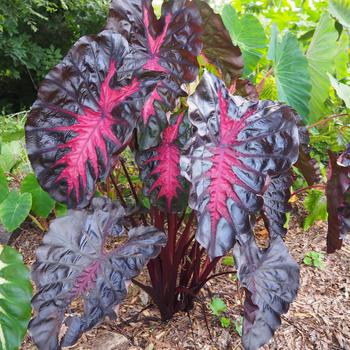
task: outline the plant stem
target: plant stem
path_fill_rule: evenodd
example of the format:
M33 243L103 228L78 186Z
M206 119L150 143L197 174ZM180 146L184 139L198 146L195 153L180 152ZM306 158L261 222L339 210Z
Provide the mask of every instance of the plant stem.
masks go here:
M323 184L319 184L317 185L313 185L303 188L300 189L291 194L291 197L297 195L306 191L310 189L317 188L321 189L325 189L326 186Z
M30 214L28 215L32 221L41 231L45 232L49 229L47 227L45 228L36 217Z
M337 114L331 115L331 116L321 120L315 123L308 126L307 125L307 129L312 129L310 128L316 127L328 122L329 121L336 118L340 117L349 116L349 114L347 113L339 113L341 114Z
M273 68L271 67L266 74L262 79L258 85L257 84L256 89L259 95L260 95L261 92L265 84L266 80L273 72Z

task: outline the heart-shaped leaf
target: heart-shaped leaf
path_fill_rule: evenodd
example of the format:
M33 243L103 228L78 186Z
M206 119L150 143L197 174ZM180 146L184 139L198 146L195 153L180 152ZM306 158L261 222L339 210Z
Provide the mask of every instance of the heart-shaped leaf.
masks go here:
M189 142L187 153L181 157L182 173L192 184L189 206L197 211L198 219L198 229L196 238L201 245L208 249L211 258L223 255L232 248L237 235L251 234L251 224L250 215L260 210L263 204L262 197L267 176L275 176L288 170L298 157L299 137L293 111L287 106L270 101L250 102L240 97L231 97L221 80L209 73L205 73L195 93L189 99L189 108L190 120L197 130Z
M148 91L136 77L130 79L124 74L117 73L128 50L128 44L120 35L109 31L105 31L96 36L87 36L80 39L73 47L61 63L49 72L40 87L38 97L28 117L26 128L27 149L31 163L41 186L58 201L67 203L69 207L83 207L87 205L94 194L96 181L105 179L113 165L113 155L121 150L129 139L136 124L137 116L142 104L142 95L147 95Z
M0 296L1 294L0 305L1 310L0 317L0 348L8 350L17 350L20 346L26 332L31 313L31 307L30 303L32 295L32 289L29 277L29 273L23 262L22 257L15 249L8 246L0 246Z
M32 197L30 193L25 193L21 194L14 190L12 190L0 205L0 219L2 223L7 230L11 232L13 231L21 225L27 217L30 211L32 204Z
M7 178L1 168L0 171L0 203L6 198L9 192L8 183Z
M114 249L107 251L105 245L108 234L119 235L122 230L121 221L124 214L122 207L106 198L101 197L93 199L91 208L86 210L70 210L66 216L56 219L51 223L49 232L44 236L43 244L37 249L37 260L32 267L32 278L39 292L34 296L32 304L36 314L30 323L29 330L34 341L40 350L51 350L58 349L62 346L72 346L83 333L102 321L105 316L115 317L117 307L126 296L128 283L131 279L137 276L150 259L156 257L166 242L165 234L158 231L153 227L139 227L131 229L128 234L128 240ZM84 300L84 310L82 314L72 312L71 302L80 297ZM71 305L70 312L66 313Z

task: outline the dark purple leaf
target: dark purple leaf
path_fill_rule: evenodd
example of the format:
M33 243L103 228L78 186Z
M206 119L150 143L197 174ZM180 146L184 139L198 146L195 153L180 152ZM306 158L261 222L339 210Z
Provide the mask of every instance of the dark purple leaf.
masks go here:
M108 198L95 198L92 202L92 207L86 210L72 210L64 217L54 220L50 226L49 232L44 236L43 244L37 249L37 260L32 267L32 278L36 285L38 292L34 297L32 303L35 313L34 318L30 321L29 333L40 350L49 350L58 349L62 346L70 346L74 344L82 333L90 329L103 320L104 316L115 317L117 307L126 296L128 283L133 278L137 276L150 259L156 257L166 242L166 236L151 226L134 228L129 231L127 241L110 252L105 249L105 242L109 234L114 235L120 231L124 211L118 203L112 203ZM82 313L72 307L71 303L79 297L83 299L84 309Z
M174 79L181 82L190 82L194 80L198 73L198 65L196 57L200 52L202 47L202 43L200 38L201 32L201 20L199 12L194 3L188 0L172 0L164 2L162 8L162 15L159 21L156 17L153 10L151 0L113 0L111 3L109 16L106 28L120 33L126 38L131 47L131 52L125 59L128 66L133 65L134 70L142 69L146 71L161 73Z
M291 109L285 105L270 101L250 102L238 96L234 97L230 95L221 81L213 75L205 73L195 93L189 99L189 107L190 119L197 130L188 145L188 151L181 159L182 174L192 183L189 206L197 211L198 219L197 241L207 249L211 258L223 255L234 245L236 235L251 234L252 225L250 217L262 208L263 201L261 196L268 176L272 177L288 170L298 157L298 132Z
M37 177L42 187L58 201L65 202L71 207L85 207L94 194L96 181L105 179L113 165L113 154L122 150L124 146L131 136L136 124L137 111L141 110L143 95L148 95L148 88L142 86L140 81L135 77L131 79L124 75L118 75L118 70L128 50L127 42L119 34L105 31L98 35L83 37L74 45L62 62L49 72L40 87L37 100L33 106L26 123L26 138L29 157Z
M208 60L215 65L222 71L225 81L229 85L237 78L241 76L244 66L242 54L238 46L233 45L232 41L228 32L224 25L220 15L215 13L214 12L210 5L203 1L196 0L196 3L200 11L203 23L203 32L202 36L203 44L203 53Z
M332 253L341 248L344 239L346 235L350 230L350 168L349 164L350 150L349 146L346 151L338 157L333 152L329 152L329 160L327 177L326 194L327 200L328 222L327 247L327 252Z
M256 244L252 236L250 239L240 246L239 242L235 245L234 252L240 284L246 289L246 297L244 305L244 317L242 342L245 350L255 350L267 343L281 323L280 315L286 313L289 308L289 304L295 299L299 285L299 269L298 265L290 255L283 241L280 237L276 237L272 240L268 249L264 250L259 249Z
M162 132L162 140L158 146L140 153L137 160L139 166L141 171L141 177L143 181L145 194L151 197L152 201L155 205L159 206L167 211L181 211L186 201L185 185L184 180L180 173L180 160L183 135L180 135L180 125L183 125L184 113L177 115L174 123L167 126ZM186 133L186 128L184 128L183 133Z
M271 237L280 236L284 237L288 231L284 226L286 222L286 214L290 209L289 199L291 194L290 190L293 180L291 172L287 172L282 174L275 177L271 178L271 182L268 187L266 191L263 195L264 203L262 213L266 228L267 228Z
M253 85L251 81L247 79L237 79L235 85L235 94L242 96L251 101L258 101L259 99L259 94L257 90L255 85Z

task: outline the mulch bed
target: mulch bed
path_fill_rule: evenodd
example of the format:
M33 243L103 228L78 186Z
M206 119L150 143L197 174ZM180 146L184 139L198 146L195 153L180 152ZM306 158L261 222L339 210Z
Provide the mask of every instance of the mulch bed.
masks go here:
M83 336L73 350L113 350L103 338L118 333L127 342L114 349L146 350L161 349L198 349L203 350L220 349L241 349L240 340L233 323L240 320L243 297L239 291L237 283L232 275L223 275L209 281L198 297L194 310L189 313L179 313L169 322L161 322L156 308L150 305L147 296L136 286L130 286L128 298L120 309L117 322L107 320L98 327ZM297 299L292 305L288 313L282 317L282 324L272 340L262 349L267 350L293 349L298 350L350 350L350 244L345 245L339 252L325 257L325 268L321 270L306 266L302 262L306 253L312 250L325 253L325 239L327 227L324 223L317 223L306 233L300 226L302 212L291 220L290 227L286 242L293 257L301 264L301 285ZM35 250L42 238L42 233L27 227L15 241L14 245L24 256L25 261L29 266L35 259ZM232 326L228 329L223 329L220 325L218 319L210 313L209 304L213 295L224 299L229 309L226 315L231 321ZM27 350L36 348L27 336L20 349ZM217 272L224 271L228 267L219 265Z

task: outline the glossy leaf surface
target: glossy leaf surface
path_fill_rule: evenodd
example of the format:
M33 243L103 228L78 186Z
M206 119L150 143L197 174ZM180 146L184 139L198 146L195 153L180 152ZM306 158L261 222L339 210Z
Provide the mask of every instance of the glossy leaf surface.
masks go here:
M286 222L287 216L287 212L290 211L290 206L289 201L291 193L290 188L293 182L291 173L288 172L272 178L267 190L263 195L264 203L263 210L262 212L264 221L267 228L271 237L280 236L284 237L286 235L287 229L284 227Z
M52 222L49 232L45 236L42 244L37 251L37 259L32 269L32 277L39 292L34 296L32 304L36 314L30 323L29 331L39 349L50 350L73 345L82 334L96 325L106 316L115 317L117 305L126 297L128 284L131 279L137 276L150 259L156 257L166 242L166 236L151 226L134 228L129 231L127 241L113 250L107 251L105 247L106 240L109 234L119 235L122 230L122 218L124 211L118 203L112 203L108 198L97 198L92 201L92 208L85 210L71 210L67 215ZM68 308L74 300L79 297L83 298L84 308L83 313L65 315Z
M290 303L295 299L299 285L299 266L289 254L287 249L283 241L280 237L276 237L272 240L269 248L265 250L259 249L256 244L252 236L247 242L241 245L237 243L234 249L234 254L237 266L239 282L246 290L246 297L244 305L244 316L242 342L245 350L256 350L268 342L281 323L281 315L288 311Z
M12 247L0 245L0 293L1 297L0 302L1 311L0 316L0 330L1 334L0 341L0 348L8 350L17 350L20 346L26 332L31 313L30 301L32 296L32 289L27 268L23 262L22 256Z
M196 56L200 53L202 45L200 38L201 30L201 20L200 15L194 3L187 0L172 0L164 2L162 8L162 17L158 20L155 16L151 0L132 0L128 1L120 0L112 0L110 7L109 17L106 28L117 32L123 35L127 40L131 47L131 51L125 60L126 64L134 70L143 70L165 75L182 82L191 82L196 78L198 71L198 67Z
M184 184L184 180L180 173L181 142L182 138L180 134L180 126L183 121L184 115L182 113L174 118L175 120L164 129L162 133L162 140L158 146L143 152L138 156L138 163L141 170L141 178L144 183L145 194L151 197L154 204L162 207L169 211L177 211L182 210L186 201Z
M107 30L96 36L87 36L80 39L73 47L63 61L48 74L40 87L37 100L33 106L26 125L27 150L34 170L41 186L58 201L67 203L71 207L85 207L93 195L97 180L105 179L113 163L112 156L121 149L129 139L137 121L131 105L141 104L140 96L134 97L141 89L141 84L137 78L128 79L126 75L118 75L118 70L128 49L127 42L119 35ZM141 105L136 106L136 110L140 110ZM141 93L146 93L146 87Z
M268 176L275 176L288 170L298 157L299 137L293 113L289 107L270 101L250 102L240 97L232 97L219 79L206 72L194 95L189 98L189 110L191 122L197 129L188 146L188 151L181 159L182 173L192 184L189 206L197 211L198 219L198 229L196 238L201 245L208 249L209 256L214 257L223 255L233 246L236 236L251 235L251 223L250 216L261 209L263 201L261 196Z

